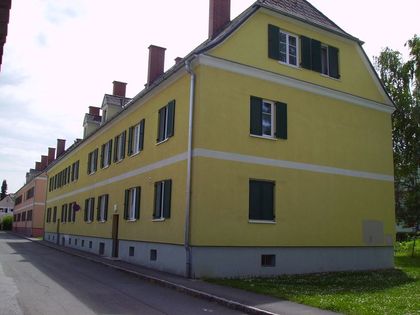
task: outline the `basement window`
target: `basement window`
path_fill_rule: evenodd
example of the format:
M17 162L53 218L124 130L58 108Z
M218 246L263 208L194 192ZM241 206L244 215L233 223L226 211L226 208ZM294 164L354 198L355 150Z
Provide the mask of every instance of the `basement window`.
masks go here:
M276 256L274 255L261 255L261 266L264 267L275 267L276 263Z
M129 249L129 256L132 257L134 256L135 248L132 246L130 246Z
M151 249L150 252L150 260L152 261L156 261L157 259L157 250L155 249Z

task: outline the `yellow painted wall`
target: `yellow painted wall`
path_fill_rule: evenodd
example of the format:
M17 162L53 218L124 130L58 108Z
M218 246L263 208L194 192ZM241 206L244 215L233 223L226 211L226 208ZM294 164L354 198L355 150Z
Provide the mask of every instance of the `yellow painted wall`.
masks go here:
M384 102L383 96L379 93L378 88L375 84L362 61L360 54L356 51L357 43L335 36L328 35L320 32L320 30L312 26L304 26L300 23L289 19L279 19L280 15L276 16L267 14L259 10L252 18L247 21L233 34L224 42L213 50L210 54L217 57L222 58L295 78L323 86L342 91L380 102ZM303 35L320 41L325 44L339 48L339 66L341 78L339 80L324 76L316 72L283 64L275 60L268 58L268 24L274 25L285 31L298 36Z
M119 235L120 239L145 240L152 240L169 243L183 243L183 228L184 224L186 163L184 161L133 177L128 173L141 168L186 152L187 145L189 94L189 77L185 75L165 89L149 98L144 104L136 103L94 135L86 140L76 149L61 160L48 173L49 179L75 161L80 160L78 180L63 187L47 193L47 207L58 206L58 217L61 218L61 208L62 204L76 201L82 208L76 215L76 223L63 223L59 231L63 233L101 237L111 237L111 225L113 210L115 204L120 215ZM100 155L101 145L126 130L128 139L128 128L141 120L145 118L145 128L144 149L138 154L130 157L126 155L122 161L115 163L104 169L100 169ZM154 182L172 178L172 201L171 218L161 222L152 222L154 195ZM158 110L174 99L176 100L174 136L170 138L164 143L156 144L158 119ZM97 196L109 193L109 204L108 221L104 223L96 222L96 213L94 223L85 223L83 214L85 199L95 196L95 209L98 201ZM141 195L140 220L136 222L127 222L123 219L124 197L124 190L136 186L141 186L142 190ZM98 161L98 169L95 174L87 175L88 153L99 148ZM46 231L56 232L56 223L46 223ZM122 175L119 181L108 184L107 180L114 179Z
M362 228L363 220L377 220L384 223L384 233L392 239L394 235L394 212L393 183L342 176L309 172L203 158L194 158L194 167L192 211L192 245L200 246L364 246ZM258 179L275 181L275 224L249 223L249 179Z

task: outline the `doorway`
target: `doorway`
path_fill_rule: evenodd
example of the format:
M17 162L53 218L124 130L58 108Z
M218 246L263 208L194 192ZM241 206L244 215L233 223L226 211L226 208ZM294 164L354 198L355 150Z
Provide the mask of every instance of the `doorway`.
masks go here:
M119 216L118 214L114 214L113 216L112 223L112 257L118 257L119 255L119 247L118 234L119 220Z

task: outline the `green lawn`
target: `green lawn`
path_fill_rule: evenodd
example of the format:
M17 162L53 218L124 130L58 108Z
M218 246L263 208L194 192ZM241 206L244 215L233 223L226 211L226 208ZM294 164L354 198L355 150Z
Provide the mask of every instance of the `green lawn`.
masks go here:
M346 314L364 314L368 315L379 314L399 314L403 315L420 314L420 239L416 248L416 257L412 258L409 246L398 246L395 257L396 268L392 270L386 270L367 272L345 272L304 275L282 276L273 278L235 279L209 280L212 282L274 296L305 304Z

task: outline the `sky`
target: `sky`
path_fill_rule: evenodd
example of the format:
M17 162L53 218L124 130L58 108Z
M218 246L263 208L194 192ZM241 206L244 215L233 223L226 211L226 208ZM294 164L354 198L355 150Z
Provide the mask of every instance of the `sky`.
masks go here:
M82 138L84 115L90 106L100 106L105 93L112 93L113 80L127 82L127 97L133 97L143 89L147 76L148 46L152 44L166 48L165 70L173 65L175 57L183 57L208 37L208 0L162 0L158 1L128 0L13 0L0 77L0 180L6 179L9 193L13 193L25 184L25 174L43 155L47 155L48 147L56 147L56 138L66 139L66 147L70 146L76 138ZM403 44L415 34L420 34L420 23L418 19L420 0L401 0L397 2L389 0L309 0L312 4L347 32L365 42L363 46L370 60L386 47L401 51L406 58L407 51ZM231 15L233 19L252 4L255 0L231 0Z

